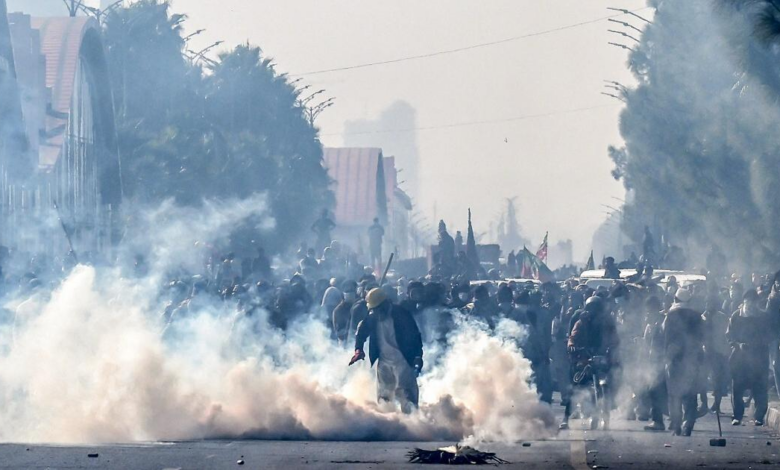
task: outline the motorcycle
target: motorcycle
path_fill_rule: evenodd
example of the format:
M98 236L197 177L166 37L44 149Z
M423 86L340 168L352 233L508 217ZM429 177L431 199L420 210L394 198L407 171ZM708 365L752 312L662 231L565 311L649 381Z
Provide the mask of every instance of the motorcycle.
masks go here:
M610 362L607 355L589 355L588 359L584 363L581 369L574 374L573 380L576 385L587 386L590 388L592 402L596 408L592 410L590 426L591 430L596 430L601 425L603 430L609 429L610 413L610 407L607 397L607 392L609 385L609 380Z

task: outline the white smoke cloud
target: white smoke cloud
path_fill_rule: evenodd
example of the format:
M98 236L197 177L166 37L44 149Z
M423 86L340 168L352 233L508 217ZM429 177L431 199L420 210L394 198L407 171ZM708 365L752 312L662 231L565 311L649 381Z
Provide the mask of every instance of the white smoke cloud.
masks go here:
M350 352L332 341L326 325L312 316L298 320L284 332L269 327L265 311L249 317L231 304L211 299L180 313L163 336L160 315L164 308L160 287L166 273L181 265L197 266L204 254L195 248L195 242L217 244L240 222L257 217L266 231L273 227L261 199L206 204L199 212L167 204L138 218L137 238L127 238L124 248L132 251L146 245L154 269L148 277L140 279L125 276L121 268L78 266L53 290L40 289L31 301L11 300L6 306L16 316L13 327L0 329L0 351L0 439L5 441L83 443L232 438L347 440L469 440L511 441L552 436L556 427L550 407L539 403L534 389L529 383L530 363L523 358L514 340L522 327L509 322L493 336L476 323L461 318L447 346L420 380L422 396L420 410L406 416L393 406L377 406L373 371L366 362L347 368Z

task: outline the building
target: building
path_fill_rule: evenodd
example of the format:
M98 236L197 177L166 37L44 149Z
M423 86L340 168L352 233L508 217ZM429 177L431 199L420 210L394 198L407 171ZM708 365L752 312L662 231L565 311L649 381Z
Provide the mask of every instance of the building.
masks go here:
M351 148L324 148L324 161L333 185L336 202L334 213L337 228L335 234L336 239L347 243L358 251L368 252L368 228L373 222L373 218L379 218L385 229L383 253L395 252L401 258L408 257L410 250L410 232L409 227L412 204L411 200L398 186L395 158L384 156L380 148Z
M120 169L114 122L113 100L99 26L95 20L85 17L54 17L36 18L20 13L5 14L4 0L0 0L0 14L3 20L0 24L0 37L3 32L3 23L7 26L12 47L10 60L0 47L0 54L10 63L14 78L12 103L18 103L22 114L14 119L16 128L21 128L25 143L23 148L6 148L0 158L0 244L24 251L62 253L69 246L58 217L62 220L77 252L101 252L111 246L117 231L116 216L122 197Z
M4 0L0 0L0 96L3 96L0 100L0 158L9 155L19 155L27 152L27 144L22 113L21 100L18 88L10 28L5 11ZM30 173L30 168L17 168L22 175ZM8 161L4 166L9 167L12 162ZM20 166L24 166L25 162L19 162Z

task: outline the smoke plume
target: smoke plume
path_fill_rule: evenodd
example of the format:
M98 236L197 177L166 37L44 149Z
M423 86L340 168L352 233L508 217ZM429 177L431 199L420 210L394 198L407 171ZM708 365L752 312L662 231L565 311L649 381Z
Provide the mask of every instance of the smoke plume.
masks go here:
M636 89L626 91L627 106L621 118L621 131L626 143L625 148L610 150L616 165L615 176L622 179L629 193L624 220L631 235L639 242L644 225L650 225L677 245L686 246L700 266L708 248L714 244L748 266L765 267L780 262L779 212L777 167L780 162L780 135L776 131L780 122L777 48L768 46L754 34L753 19L746 10L735 10L726 5L732 1L694 0L652 0L647 3L657 8L652 24L645 26L641 42L630 55L630 66L639 83Z
M22 290L4 300L8 320L0 330L0 439L5 441L83 443L234 438L345 440L471 440L512 441L553 436L554 420L549 406L540 404L530 382L530 363L523 358L515 341L524 334L521 325L507 321L494 335L472 320L460 318L445 347L430 347L429 368L420 379L421 408L408 416L392 405L377 406L374 372L366 362L347 368L350 352L330 339L328 327L315 315L297 319L284 332L270 326L267 311L249 314L235 303L204 296L180 311L167 329L162 315L168 295L163 286L170 275L182 269L201 267L209 248L225 243L233 227L250 221L260 230L271 231L274 225L260 196L249 200L209 202L198 211L165 204L153 210L138 211L120 250L120 258L129 259L143 251L148 258L149 272L140 277L127 266L76 266L61 283Z

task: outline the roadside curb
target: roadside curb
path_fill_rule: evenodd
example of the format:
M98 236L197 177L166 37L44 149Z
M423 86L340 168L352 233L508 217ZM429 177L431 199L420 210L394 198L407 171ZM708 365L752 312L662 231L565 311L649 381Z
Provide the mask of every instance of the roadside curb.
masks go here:
M780 433L780 403L775 402L770 404L767 414L766 421L766 425L770 428L776 433Z

